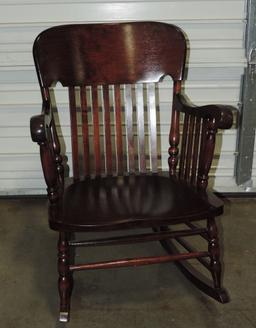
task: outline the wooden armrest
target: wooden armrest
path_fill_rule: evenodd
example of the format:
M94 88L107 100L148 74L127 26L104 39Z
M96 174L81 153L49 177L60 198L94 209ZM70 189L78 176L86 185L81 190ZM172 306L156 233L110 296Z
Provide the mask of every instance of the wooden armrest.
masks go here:
M232 111L237 110L235 107L227 105L207 105L198 107L193 105L181 94L177 94L174 99L174 106L178 111L201 117L201 118L206 119L214 120L215 125L216 123L216 128L224 129L228 129L232 126L233 122L233 115Z
M39 115L33 116L30 120L30 127L31 137L33 141L38 143L40 144L46 142L48 139L48 135L47 130L50 126L51 122L51 116L50 103L45 101L43 104L42 109L42 113Z

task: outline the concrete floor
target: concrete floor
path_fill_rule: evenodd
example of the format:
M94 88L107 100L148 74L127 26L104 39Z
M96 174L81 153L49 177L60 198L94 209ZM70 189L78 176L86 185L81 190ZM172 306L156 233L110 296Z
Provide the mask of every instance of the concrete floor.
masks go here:
M219 222L223 237L225 253L224 257L225 265L224 285L228 289L231 299L230 303L222 305L206 297L186 280L173 264L168 264L100 271L76 272L75 277L75 285L72 300L71 322L65 325L57 322L58 306L58 298L56 286L56 253L55 249L57 234L48 229L46 199L0 199L0 284L0 328L39 327L49 328L56 327L117 327L128 328L145 327L149 328L216 327L248 328L256 327L256 273L256 245L255 241L256 221L256 200L235 199L227 201L225 214ZM133 254L137 255L138 251L146 255L158 254L163 251L156 243L138 244ZM98 258L103 249L92 248L77 252L77 257L84 255L91 260ZM107 257L113 251L110 247L102 254ZM120 257L120 248L114 254ZM132 256L132 251L128 249L128 256Z

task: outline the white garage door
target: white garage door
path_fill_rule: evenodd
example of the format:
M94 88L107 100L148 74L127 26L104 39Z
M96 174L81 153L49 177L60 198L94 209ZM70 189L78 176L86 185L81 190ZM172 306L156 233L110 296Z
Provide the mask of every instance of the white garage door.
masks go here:
M102 1L80 1L56 0L52 2L45 0L0 0L0 194L34 194L45 193L45 187L39 157L39 147L30 141L29 120L32 115L39 114L41 109L41 100L31 52L33 41L39 32L53 25L75 22L102 22L136 20L151 20L167 22L176 24L184 30L188 36L190 47L188 74L185 89L186 93L195 104L220 103L237 106L239 99L241 75L245 65L244 45L245 11L245 0L221 1L208 0L198 1L189 0L169 1ZM218 134L217 151L211 174L214 187L220 191L235 191L234 174L234 169L236 138L236 128ZM163 147L163 158L167 149ZM168 131L163 131L164 136Z

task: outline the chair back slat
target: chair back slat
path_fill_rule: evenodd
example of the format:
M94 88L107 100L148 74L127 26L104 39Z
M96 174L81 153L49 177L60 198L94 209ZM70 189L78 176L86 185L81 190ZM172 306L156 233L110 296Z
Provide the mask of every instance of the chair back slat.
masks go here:
M69 99L71 123L73 168L75 179L92 175L121 175L125 173L134 173L138 172L145 173L148 171L155 172L159 172L159 134L157 130L157 106L159 106L158 100L156 94L156 83L139 84L109 85L98 85L75 87L69 87Z
M152 172L157 172L158 168L157 161L157 139L156 118L156 109L155 88L155 84L153 83L148 83L147 86L147 97L148 115L148 119L150 138L150 143L149 141L150 149L150 154L151 168Z
M134 141L133 122L133 111L132 96L132 92L131 85L125 85L125 97L124 102L126 118L126 130L127 136L126 134L127 142L127 149L128 147L127 156L127 171L131 173L135 173L135 145Z
M187 147L187 138L188 134L187 134L189 119L189 115L186 113L184 117L183 127L182 138L181 151L179 169L179 174L180 178L184 178L185 171L184 173L185 166L185 163Z
M190 173L192 157L192 152L193 140L195 121L195 116L190 116L189 120L188 137L188 141L186 158L185 173L185 180L187 180L188 181L190 177Z
M195 185L196 183L197 172L198 160L199 144L201 129L201 119L202 118L198 117L196 119L194 136L193 143L193 156L191 172L191 184Z
M87 91L86 86L80 88L80 99L81 103L82 123L82 130L83 148L83 152L84 176L89 176L90 174L90 163L89 142L89 137L88 116L88 108L87 95Z
M136 87L136 106L137 120L137 124L138 152L138 161L139 171L143 173L147 172L146 171L146 163L145 142L145 130L144 109L143 88L143 84L137 84Z
M93 130L94 150L95 175L100 175L101 173L101 161L100 142L100 136L99 117L99 110L98 93L98 89L97 85L93 85L92 88L92 102L93 122Z
M75 180L79 180L79 167L78 142L78 138L77 117L76 103L75 94L75 89L72 85L72 87L69 87L69 98L70 112L71 130L71 134L72 152L73 176Z
M205 150L206 142L207 124L207 119L202 119L202 123L200 139L200 148L199 152L198 169L198 173L200 176L200 173L204 171L204 168L202 166L204 162ZM197 185L199 182L199 176L197 176Z
M105 137L105 151L106 171L108 175L112 175L112 144L111 127L110 106L109 90L109 86L104 84L103 89L103 96L104 116Z
M182 138L181 153L179 163L179 177L186 180L189 183L200 188L205 189L207 185L208 177L208 173L210 166L211 162L206 160L206 158L209 152L213 152L214 146L215 131L213 131L211 136L209 137L208 125L210 124L207 118L202 119L195 114L190 114L186 113L184 117L183 126L183 133Z
M117 170L117 174L122 174L123 172L123 150L122 129L122 119L121 110L122 112L121 103L121 98L120 85L115 85L114 88L114 102L115 112L116 140L116 152Z

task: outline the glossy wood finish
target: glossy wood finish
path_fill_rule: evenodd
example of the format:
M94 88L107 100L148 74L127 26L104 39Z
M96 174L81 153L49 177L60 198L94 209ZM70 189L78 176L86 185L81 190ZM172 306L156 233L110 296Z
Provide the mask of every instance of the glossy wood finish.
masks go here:
M216 133L219 128L229 128L232 124L232 106L213 105L198 107L191 105L180 92L186 54L186 44L183 32L177 27L163 23L145 22L132 23L73 25L55 27L42 32L35 41L33 51L43 102L42 113L31 118L31 139L40 145L41 160L50 202L49 213L50 228L60 232L58 261L60 304L60 321L69 320L69 312L73 271L151 264L175 261L187 278L205 293L221 302L229 300L225 291L221 287L221 267L218 234L214 218L223 212L223 203L211 193L206 192L208 177L214 151ZM159 241L170 255L142 258L120 259L94 263L78 264L70 262L70 248L82 246L102 246L154 241ZM58 81L69 88L69 96L72 144L73 182L64 188L62 157L48 90ZM172 109L169 139L169 175L160 175L158 166L157 95L157 85L166 75L170 75L174 80ZM153 233L131 234L91 240L76 240L70 238L70 232L126 230L132 228L153 228ZM206 281L190 268L186 260L194 258L210 272L213 281ZM207 249L198 251L187 240L187 236L197 236L204 239L208 245ZM79 134L82 130L82 155L79 151ZM194 221L205 221L206 228L199 227ZM186 229L174 230L176 224L184 224ZM175 243L186 251L180 253ZM82 128L78 127L81 114ZM83 156L83 166L79 161Z
M84 246L88 247L89 246L97 246L116 245L134 243L138 243L164 239L169 238L176 238L180 236L191 236L200 234L204 234L208 231L203 228L197 228L199 229L188 230L168 231L163 231L159 233L148 233L132 235L114 237L110 238L102 238L97 240L93 239L94 240L74 241L69 241L69 245L79 247Z
M110 84L131 84L137 82L158 82L164 74L169 74L175 80L182 80L186 48L185 37L179 28L172 25L147 22L134 22L136 23L110 24L67 25L54 27L43 32L35 40L33 52L41 86L50 87L54 82L59 81L65 86L75 85ZM158 60L163 57L166 60ZM49 44L51 49L49 52Z
M129 176L88 178L78 183L73 184L66 188L63 197L63 201L58 213L50 216L49 220L50 226L53 230L86 231L96 231L129 228L158 226L168 224L174 224L188 221L203 220L209 215L215 216L221 214L223 210L223 203L215 198L210 200L206 196L203 198L200 192L189 186L184 182L177 181L177 179L156 175L127 175ZM186 202L183 200L186 195Z
M187 253L175 255L151 257L144 257L132 259L120 259L112 261L100 262L94 263L82 264L72 265L68 267L71 272L75 271L95 269L108 269L118 267L139 266L151 264L164 263L179 260L191 259L199 257L205 257L209 256L209 252L193 252L195 253L189 252L191 253Z

